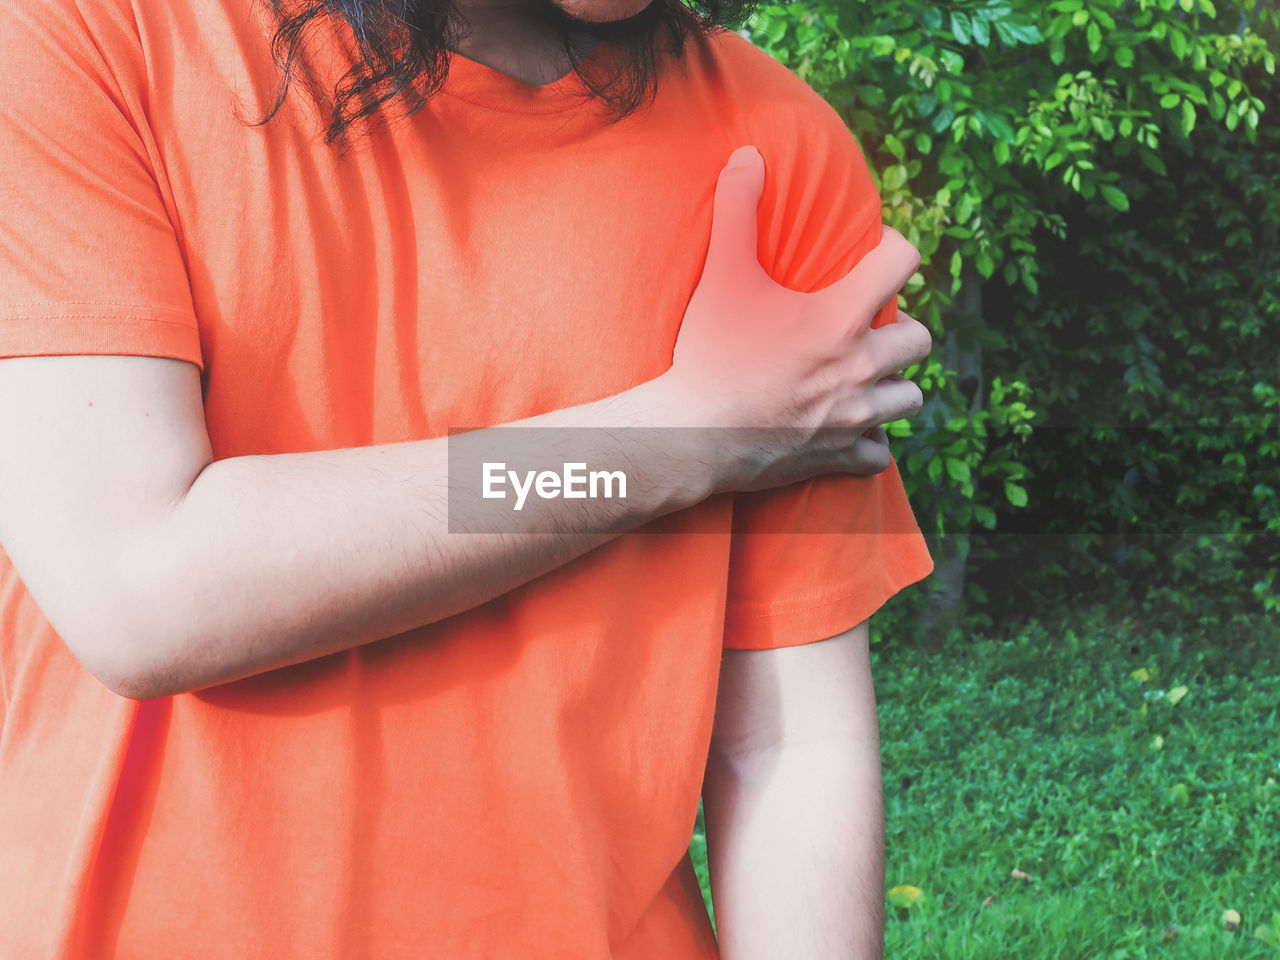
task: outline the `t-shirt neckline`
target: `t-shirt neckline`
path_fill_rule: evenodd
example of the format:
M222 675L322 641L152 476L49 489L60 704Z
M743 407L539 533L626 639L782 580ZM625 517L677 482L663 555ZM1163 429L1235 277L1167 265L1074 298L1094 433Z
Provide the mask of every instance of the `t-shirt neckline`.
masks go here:
M450 49L448 55L450 60L449 73L441 92L478 106L511 113L532 114L558 113L581 105L590 94L577 71L572 69L564 76L550 83L537 85L526 82ZM607 57L606 44L598 42L581 62L594 66Z

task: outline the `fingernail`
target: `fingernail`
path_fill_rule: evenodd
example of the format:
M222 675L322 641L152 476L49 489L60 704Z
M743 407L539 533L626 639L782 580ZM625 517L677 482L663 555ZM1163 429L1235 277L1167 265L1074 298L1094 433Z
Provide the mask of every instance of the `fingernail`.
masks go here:
M727 166L730 168L736 168L745 167L753 165L760 156L758 150L753 146L745 146L737 149L731 156Z

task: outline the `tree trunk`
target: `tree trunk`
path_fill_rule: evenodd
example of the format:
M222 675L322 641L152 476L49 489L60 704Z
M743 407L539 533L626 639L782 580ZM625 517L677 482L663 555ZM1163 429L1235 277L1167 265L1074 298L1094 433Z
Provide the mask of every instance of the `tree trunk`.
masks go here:
M985 395L981 344L977 342L961 347L965 330L982 324L982 280L973 270L966 268L953 307L946 315L946 332L936 347L936 354L944 369L955 371L967 409L952 409L937 392L927 400L921 415L921 423L931 423L934 409L942 408L944 421L966 412L972 414L982 409ZM935 571L925 583L925 600L920 631L921 645L930 646L942 643L959 613L964 594L967 559L970 551L969 526L945 525L942 535L930 530L928 543L935 562ZM942 495L959 502L960 494L947 487Z

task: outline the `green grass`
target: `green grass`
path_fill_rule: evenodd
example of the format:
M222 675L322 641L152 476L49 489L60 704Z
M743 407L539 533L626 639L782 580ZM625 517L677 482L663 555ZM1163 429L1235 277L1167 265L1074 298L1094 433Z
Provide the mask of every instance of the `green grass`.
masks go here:
M1280 628L1260 622L1253 636L1222 636L1215 645L1110 624L1096 612L1071 627L1031 623L1009 640L978 639L933 652L878 644L873 650L883 748L889 887L911 885L923 892L922 903L909 910L889 909L885 955L896 959L985 960L992 957L1196 960L1280 958ZM1228 908L1242 915L1240 928L1228 931L1222 918ZM705 883L701 833L694 837L695 862Z

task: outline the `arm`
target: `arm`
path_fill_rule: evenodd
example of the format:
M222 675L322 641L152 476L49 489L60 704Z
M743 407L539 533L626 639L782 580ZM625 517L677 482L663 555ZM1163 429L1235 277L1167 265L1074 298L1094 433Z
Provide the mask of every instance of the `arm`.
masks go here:
M662 377L615 397L523 422L547 428L661 426L787 426L749 436L726 429L722 443L689 450L693 431L667 430L665 447L624 451L601 430L591 469L624 470L630 482L627 501L551 501L539 521L552 521L559 534L450 535L447 521L448 441L441 439L336 451L212 460L196 369L185 362L133 357L25 357L0 360L0 540L40 608L75 655L105 684L128 697L151 697L193 690L354 647L456 614L509 591L645 521L720 492L780 486L826 472L875 473L890 462L883 432L870 441L861 432L919 411L920 389L893 374L929 353L929 332L911 320L872 330L870 320L915 270L919 254L893 233L846 278L815 294L796 293L774 284L757 262L756 208L763 186L763 166L757 154L744 165L726 168L718 185L706 269L684 317L673 367Z
M448 532L449 445L484 444L484 434L330 451L213 460L204 424L198 370L183 361L127 356L73 356L0 359L0 540L52 626L92 673L118 693L140 699L192 690L347 649L464 611L547 572L648 519L697 502L714 491L708 465L673 448L640 448L611 440L617 429L679 423L658 381L615 397L522 422L544 428L549 454L563 437L576 441L566 460L586 459L594 468L625 471L630 482L627 500L549 500L510 516L503 533L468 535ZM560 533L521 533L520 526L560 529ZM595 449L582 449L583 435L595 440ZM686 430L662 433L676 442ZM588 432L557 428L606 427Z
M789 957L879 959L883 952L884 839L878 730L868 648L867 622L824 642L760 651L725 650L704 794L710 879L723 960Z

